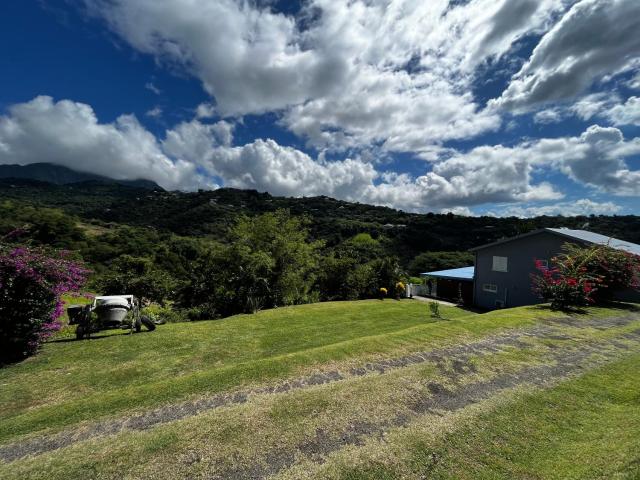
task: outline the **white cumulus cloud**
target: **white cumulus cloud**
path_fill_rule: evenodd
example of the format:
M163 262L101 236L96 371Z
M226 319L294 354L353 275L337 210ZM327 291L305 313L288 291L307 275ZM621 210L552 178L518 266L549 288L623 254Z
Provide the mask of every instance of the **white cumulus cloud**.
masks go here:
M306 46L293 18L258 7L249 2L238 2L231 0L149 0L123 1L85 0L90 12L103 17L109 26L137 50L153 55L160 61L181 65L201 80L206 91L215 97L218 109L225 114L257 113L281 108L325 93L344 79L347 66L338 55L318 55Z
M605 112L605 116L609 118L614 125L633 125L640 126L640 97L631 96L625 103L616 105Z
M572 98L582 93L596 81L631 68L640 55L640 3L636 0L583 0L576 3L568 12L539 42L528 61L514 77L495 105L515 111L527 111L539 104Z
M458 212L466 212L465 208L483 204L549 201L561 199L564 194L547 181L537 180L537 170L550 169L564 173L575 181L593 188L618 195L640 195L640 171L632 169L625 161L640 153L640 138L625 140L620 129L593 125L578 136L527 141L512 147L486 145L474 148L467 152L444 151L442 157L435 153L424 174L415 177L390 171L377 170L368 158L358 157L327 161L322 154L318 158L268 139L258 139L244 145L233 145L233 124L223 120L213 123L204 123L197 119L175 125L160 140L147 130L131 115L122 115L111 123L100 123L90 105L67 100L55 101L50 97L41 96L25 103L13 105L5 116L0 117L0 164L50 162L119 179L149 178L170 189L214 188L216 178L226 186L255 189L285 196L322 195L394 207L412 211L430 211L456 207Z
M39 96L28 102L14 105L9 110L8 115L0 116L0 164L26 164L40 162L50 162L81 171L95 173L116 179L134 179L143 178L153 180L166 188L190 188L198 184L211 185L199 177L193 164L179 159L172 159L165 154L155 136L145 129L133 115L121 115L112 123L100 123L90 105L68 100L54 101L50 96Z
M469 138L498 128L501 120L498 114L479 105L470 92L476 69L487 61L505 56L516 42L527 35L547 31L558 13L566 8L566 0L471 0L467 2L398 0L310 0L303 3L302 11L296 17L275 12L268 2L189 0L84 0L91 13L104 19L112 30L138 51L152 55L159 61L181 66L199 79L214 101L216 113L226 117L275 111L281 116L280 123L318 148L345 150L381 145L383 150L394 152L412 152L427 157L434 146L448 140ZM201 119L212 115L213 105L202 104L197 110Z
M530 172L535 168L546 171L550 169L561 172L577 182L611 194L623 196L633 196L640 195L640 170L635 170L630 167L626 160L640 154L640 138L625 140L621 131L617 128L592 125L578 136L540 139L525 142L513 147L493 146L476 147L469 152L459 157L458 163L463 166L468 162L478 163L478 158L482 158L484 163L503 163L507 160L514 165L526 165ZM501 177L496 177L496 183L506 175L500 171Z
M522 218L526 218L546 215L547 216L563 216L567 217L578 216L599 215L613 215L621 211L621 207L613 202L609 201L601 202L596 202L585 198L569 202L561 202L547 205L527 206L511 206L496 212L491 212L491 215L505 217L513 216Z

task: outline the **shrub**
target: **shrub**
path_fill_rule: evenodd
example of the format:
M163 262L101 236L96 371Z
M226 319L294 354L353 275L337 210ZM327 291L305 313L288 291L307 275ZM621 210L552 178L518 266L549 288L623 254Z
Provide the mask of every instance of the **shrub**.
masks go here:
M353 300L369 298L375 298L376 291L377 279L374 270L370 264L364 264L360 265L356 265L349 271L345 274L344 296L343 298L347 300Z
M105 295L113 295L132 294L140 299L163 304L171 297L178 283L167 272L156 267L152 259L143 257L134 257L126 254L118 257L111 263L109 271L95 281L95 288Z
M386 297L388 292L386 288L384 287L383 287L379 289L379 296L382 301L385 297Z
M397 282L395 285L395 293L396 299L400 299L404 296L406 292L406 288L404 283L402 282Z
M397 258L391 257L384 257L369 262L372 268L373 274L377 281L377 284L387 289L388 292L395 292L395 285L403 279L405 275L403 273L400 268Z
M379 287L383 287L395 294L394 286L402 277L396 259L387 257L379 258L362 256L351 247L347 248L344 244L337 250L328 255L321 260L319 276L317 286L322 300L353 300L380 297ZM348 243L352 243L351 239Z
M597 286L590 295L597 302L609 300L613 297L614 292L629 289L638 289L640 285L640 257L624 251L614 249L607 246L597 245L586 248L581 248L568 243L564 248L567 256L573 264L597 280Z
M64 304L61 298L64 293L77 291L85 282L88 271L79 263L70 259L66 251L52 252L39 248L18 247L0 244L0 364L17 361L34 353L43 341L61 328L60 318L64 312Z
M188 319L186 312L184 312L175 309L169 306L162 306L157 304L153 304L143 309L142 314L147 315L155 322L166 323L175 323L187 321Z
M592 297L595 282L583 276L576 276L563 274L559 268L545 268L538 264L541 274L534 277L533 283L536 294L542 299L551 302L552 309L565 309L571 306L583 306L594 301Z
M615 290L631 288L638 288L638 278L640 274L640 259L636 256L601 245L596 245L586 248L566 243L561 254L551 259L552 264L549 268L540 261L536 261L536 268L541 273L533 275L533 289L542 299L550 301L553 309L565 309L572 306L582 306L611 298Z
M429 301L428 304L431 315L431 317L436 318L440 318L441 316L439 310L439 303L434 301Z

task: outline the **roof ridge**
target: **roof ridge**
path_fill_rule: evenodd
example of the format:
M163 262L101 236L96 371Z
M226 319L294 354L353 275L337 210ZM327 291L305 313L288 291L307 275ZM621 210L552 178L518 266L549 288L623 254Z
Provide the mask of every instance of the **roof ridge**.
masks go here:
M626 251L635 255L640 255L640 245L613 237L586 230L578 229L572 229L564 227L544 227L526 233L511 237L501 239L491 243L486 244L470 249L470 251L476 251L493 246L523 238L544 232L548 232L568 238L591 244L607 245L617 250ZM575 235L579 232L582 235ZM607 239L606 243L602 239Z

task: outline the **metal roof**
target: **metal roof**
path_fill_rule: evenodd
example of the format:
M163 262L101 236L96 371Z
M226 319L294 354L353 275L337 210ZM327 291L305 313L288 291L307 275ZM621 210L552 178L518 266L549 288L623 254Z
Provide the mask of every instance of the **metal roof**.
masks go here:
M451 279L464 280L473 280L475 267L473 266L469 266L467 267L438 271L421 273L420 276L427 276L431 277Z
M500 244L512 241L518 239L538 234L542 232L546 231L546 229L538 229L529 232L511 237L502 238L496 241L486 244L481 245L477 247L470 248L469 251L472 252L480 250Z
M543 228L513 237L504 238L494 242L470 249L472 252L496 245L516 240L541 233L548 232L562 236L566 238L593 244L607 245L614 249L621 250L640 256L640 245L599 234L583 230L576 230L565 228Z
M612 248L625 251L636 255L640 255L640 245L625 241L588 231L582 230L577 230L562 228L548 228L549 231L571 238L594 244L606 245Z

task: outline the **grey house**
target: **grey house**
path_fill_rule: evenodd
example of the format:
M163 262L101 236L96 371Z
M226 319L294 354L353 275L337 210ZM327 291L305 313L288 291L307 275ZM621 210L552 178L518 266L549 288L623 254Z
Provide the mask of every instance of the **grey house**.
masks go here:
M473 303L480 307L490 309L521 306L540 303L540 299L531 290L531 274L536 272L534 260L548 261L560 252L564 243L572 243L580 245L602 244L640 256L640 245L634 244L584 230L546 228L471 249L475 254L475 265L473 281ZM617 292L617 299L625 301L640 302L640 292L635 291Z

